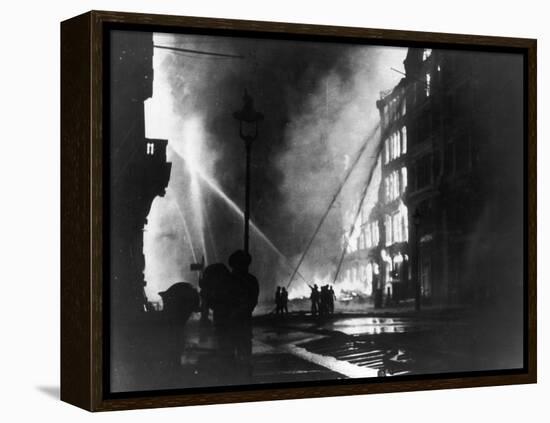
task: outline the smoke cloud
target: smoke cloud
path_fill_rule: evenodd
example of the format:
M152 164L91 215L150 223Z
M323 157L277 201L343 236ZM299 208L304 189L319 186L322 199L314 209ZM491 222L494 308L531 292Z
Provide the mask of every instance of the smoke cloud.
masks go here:
M255 100L255 108L265 115L253 148L252 167L251 217L258 230L251 230L252 271L260 281L262 298L271 298L274 285L286 284L292 271L360 147L367 142L367 148L338 200L334 205L300 268L300 272L306 279L332 272L343 247L344 213L355 204L375 160L374 156L379 142L377 100L380 92L396 85L401 76L389 68L401 69L407 49L327 43L187 35L155 34L155 44L193 50L234 55L242 58L217 57L155 49L154 64L155 75L153 97L146 104L146 128L148 137L169 139L168 160L172 162L172 173L166 196L154 200L144 235L145 273L148 297L155 300L158 293L178 281L197 281L197 275L189 271L189 264L204 256L207 262L226 261L229 254L242 246L242 217L237 210L244 207L244 148L232 113L242 107L242 93L246 88ZM373 177L368 197L374 202L380 175ZM306 285L298 275L293 284Z

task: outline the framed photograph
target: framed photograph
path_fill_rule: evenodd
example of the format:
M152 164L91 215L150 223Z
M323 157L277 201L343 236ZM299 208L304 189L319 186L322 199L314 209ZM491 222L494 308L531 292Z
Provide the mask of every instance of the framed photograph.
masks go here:
M92 411L529 383L536 383L536 40L525 39L92 11L61 23L61 142L62 245L61 318L61 399Z

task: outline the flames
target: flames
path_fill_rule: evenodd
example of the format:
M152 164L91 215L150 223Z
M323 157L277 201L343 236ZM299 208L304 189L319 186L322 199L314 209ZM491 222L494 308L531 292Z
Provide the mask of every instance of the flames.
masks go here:
M332 285L338 301L349 301L354 299L370 297L372 294L372 283L367 282L365 275L352 276L350 272L344 272L342 276L333 284L333 274L328 273L324 275L314 275L311 279L309 285L313 286L315 283L319 288L325 285ZM289 289L289 300L306 299L310 297L311 290L307 283L301 280L295 280Z

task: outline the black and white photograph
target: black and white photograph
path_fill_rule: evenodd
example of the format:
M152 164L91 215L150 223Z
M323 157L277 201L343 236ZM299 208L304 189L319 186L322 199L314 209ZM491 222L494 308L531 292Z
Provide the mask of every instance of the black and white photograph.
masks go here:
M105 201L108 226L105 285L108 336L105 356L108 392L113 394L237 387L288 386L355 380L384 381L431 375L470 376L525 368L525 282L526 278L525 55L496 49L359 41L322 41L312 38L145 31L114 29L107 32L106 79Z

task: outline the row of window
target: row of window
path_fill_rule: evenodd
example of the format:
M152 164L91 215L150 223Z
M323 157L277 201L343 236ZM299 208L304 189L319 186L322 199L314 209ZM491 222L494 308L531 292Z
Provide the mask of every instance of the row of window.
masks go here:
M389 101L387 103L383 110L386 125L388 125L390 121L394 121L400 118L406 114L406 102L404 96L399 96L401 97L396 97Z
M385 223L386 246L389 246L395 243L404 242L408 242L408 216L406 206L402 206L397 212L392 215L386 215L384 225Z
M363 249L376 247L379 243L380 235L379 230L378 221L374 221L368 223L364 226L360 235L358 239L358 249Z
M387 164L391 161L399 157L407 152L407 129L405 125L399 130L394 132L385 140L384 157L384 163Z
M397 199L400 195L404 193L407 187L408 182L407 169L406 167L403 167L399 170L395 170L385 177L384 181L385 197L387 202Z
M408 216L407 208L401 202L401 204L397 212L385 216L384 224L386 240L386 246L389 246L395 243L407 242L409 237ZM365 224L357 240L357 247L349 250L362 250L378 246L380 241L380 235L378 221L375 221Z
M365 235L365 239L366 247L369 248L376 246L379 244L379 240L380 238L378 221L374 222L372 222L366 225Z

